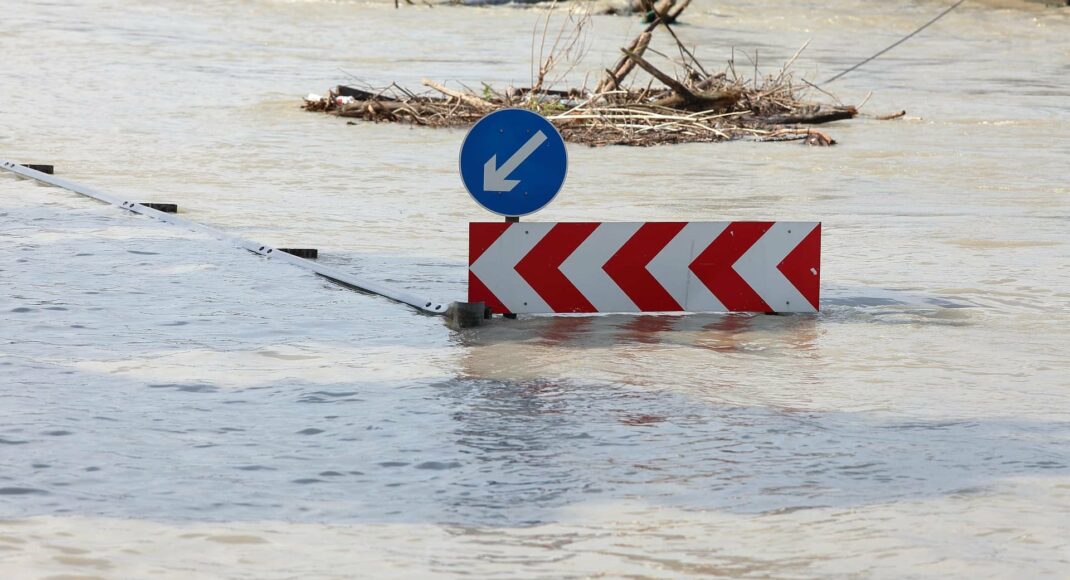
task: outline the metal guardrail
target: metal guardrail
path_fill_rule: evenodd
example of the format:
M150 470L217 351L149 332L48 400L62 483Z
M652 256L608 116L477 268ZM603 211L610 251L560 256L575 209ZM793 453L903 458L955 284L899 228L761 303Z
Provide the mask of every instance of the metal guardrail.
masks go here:
M309 270L334 282L358 291L377 295L414 308L422 313L446 316L448 308L444 303L433 301L372 281L361 279L336 269L319 264L313 261L292 255L276 247L235 236L218 229L195 222L107 193L6 160L0 160L0 169L46 184L62 188L118 207L122 209L205 234L262 256L281 261Z

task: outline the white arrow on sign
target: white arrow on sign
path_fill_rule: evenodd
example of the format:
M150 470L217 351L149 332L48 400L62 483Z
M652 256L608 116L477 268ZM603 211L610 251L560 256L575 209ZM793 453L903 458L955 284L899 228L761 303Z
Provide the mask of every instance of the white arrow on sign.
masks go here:
M519 180L508 180L508 176L548 138L541 130L534 135L522 146L500 167L496 167L496 153L484 164L484 191L509 192L519 184Z

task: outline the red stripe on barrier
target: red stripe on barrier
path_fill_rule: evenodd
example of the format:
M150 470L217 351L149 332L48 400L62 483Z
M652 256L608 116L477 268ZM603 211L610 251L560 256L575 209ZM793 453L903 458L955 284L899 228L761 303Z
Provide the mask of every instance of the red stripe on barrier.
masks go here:
M515 267L516 271L555 312L597 312L595 308L559 269L562 262L570 256L591 234L598 227L599 223L559 223L552 228L528 253Z
M469 239L469 265L473 264L509 227L512 224L504 222L470 222Z
M641 311L679 311L684 309L677 302L660 284L645 267L687 224L682 222L651 222L645 224L603 265L603 269L629 297Z
M477 276L469 269L468 302L484 302L485 306L490 307L495 314L502 314L509 313L508 309L493 292L489 290Z
M820 283L820 248L821 226L819 223L784 259L777 268L808 301L815 310L819 309Z
M695 275L717 298L730 311L742 311L769 312L773 310L733 268L736 261L773 226L773 222L733 222L703 251L694 260L688 267Z

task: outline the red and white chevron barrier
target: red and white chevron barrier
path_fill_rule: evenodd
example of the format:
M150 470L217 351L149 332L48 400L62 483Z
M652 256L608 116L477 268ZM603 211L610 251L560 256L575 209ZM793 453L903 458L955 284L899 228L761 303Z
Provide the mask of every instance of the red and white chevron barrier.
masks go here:
M502 223L470 223L469 302L483 301L497 313L548 313L686 311L815 312L819 309L821 223L804 222Z

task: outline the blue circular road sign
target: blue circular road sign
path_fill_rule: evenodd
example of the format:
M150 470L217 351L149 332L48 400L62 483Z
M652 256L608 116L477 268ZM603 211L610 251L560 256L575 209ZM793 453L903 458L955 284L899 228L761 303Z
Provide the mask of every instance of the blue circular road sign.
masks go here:
M541 115L522 109L503 109L485 116L470 129L461 147L459 163L462 180L467 190L478 203L491 212L505 216L521 216L530 214L546 206L557 194L564 182L567 171L567 154L563 140L554 126Z

